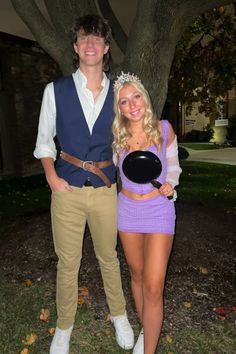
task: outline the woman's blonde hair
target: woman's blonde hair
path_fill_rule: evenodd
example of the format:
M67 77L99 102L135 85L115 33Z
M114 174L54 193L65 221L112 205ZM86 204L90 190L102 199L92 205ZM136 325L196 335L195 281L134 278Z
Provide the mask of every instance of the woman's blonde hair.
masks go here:
M115 116L112 128L114 139L112 144L113 152L117 159L119 159L120 152L124 150L129 150L129 147L127 143L128 139L132 136L128 130L129 121L126 117L122 115L119 105L119 95L122 88L126 86L131 85L135 87L143 96L146 110L145 115L143 122L143 128L148 138L148 143L156 145L157 149L160 149L162 145L162 139L161 134L158 128L158 122L159 120L154 114L151 102L150 97L147 91L144 87L142 83L136 81L128 81L121 83L114 88L114 110Z

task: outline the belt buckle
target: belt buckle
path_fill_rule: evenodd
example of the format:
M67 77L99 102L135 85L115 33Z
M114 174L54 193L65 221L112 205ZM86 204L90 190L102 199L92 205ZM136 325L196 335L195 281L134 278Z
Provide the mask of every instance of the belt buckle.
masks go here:
M87 170L86 166L87 164L94 165L94 162L90 160L86 161L83 161L82 167L86 172Z

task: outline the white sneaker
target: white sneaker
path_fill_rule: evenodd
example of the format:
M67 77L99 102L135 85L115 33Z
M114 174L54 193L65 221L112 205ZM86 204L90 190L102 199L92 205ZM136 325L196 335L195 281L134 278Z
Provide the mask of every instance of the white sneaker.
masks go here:
M136 343L133 350L133 354L144 354L144 339L143 328L140 333Z
M134 345L134 334L131 326L128 320L126 312L124 315L111 317L111 321L113 324L115 328L116 336L116 340L119 346L124 349L127 350L132 349Z
M69 329L65 330L61 330L60 328L56 327L56 329L50 348L50 354L69 354L69 343L73 327L72 325Z

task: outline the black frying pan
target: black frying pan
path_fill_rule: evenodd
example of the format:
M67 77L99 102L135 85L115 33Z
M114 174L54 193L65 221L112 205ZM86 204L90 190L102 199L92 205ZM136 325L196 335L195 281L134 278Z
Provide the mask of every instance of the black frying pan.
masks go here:
M149 151L144 151L138 150L130 153L126 156L123 162L122 167L124 173L127 178L133 182L143 184L147 183L151 183L155 188L160 188L162 184L155 179L160 176L162 169L162 164L159 158L153 153ZM168 199L172 199L172 197L168 197Z

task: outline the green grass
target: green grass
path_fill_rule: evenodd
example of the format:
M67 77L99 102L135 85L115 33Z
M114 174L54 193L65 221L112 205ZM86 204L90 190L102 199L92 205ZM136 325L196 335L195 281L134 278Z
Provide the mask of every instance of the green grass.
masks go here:
M10 281L1 276L0 279L0 315L1 319L0 324L0 353L13 354L20 353L23 348L28 348L30 354L47 354L49 349L52 338L48 332L48 328L55 326L56 315L53 294L50 284L36 283L29 287L17 282ZM234 354L236 350L235 332L234 323L226 320L224 322L220 321L215 322L205 331L201 331L193 328L180 331L171 335L172 342L167 341L165 335L161 336L158 354L165 354L169 353L180 354ZM96 320L92 311L87 309L86 304L79 308L72 336L70 354L120 354L125 352L116 345L113 328L109 321L105 321L106 314L104 314L104 320ZM48 322L42 322L39 318L41 308L50 309L50 317ZM38 336L34 344L30 345L26 345L22 342L30 333L34 333ZM126 351L125 353L129 354L133 351ZM136 336L138 329L135 328Z
M45 211L49 210L50 202L50 190L46 182L44 175L39 175L27 177L0 181L0 194L1 198L0 213L0 220L4 221L14 219L21 216L29 216L34 214L38 214Z
M199 162L193 162L182 160L181 165L183 172L180 178L180 185L178 189L179 200L211 206L218 206L235 210L236 204L236 166ZM1 197L0 210L0 221L7 222L19 217L25 216L36 215L49 210L50 204L50 190L43 175L34 176L4 181L0 181L0 193Z
M25 346L22 342L28 334L35 333L37 334L38 338L34 345L31 346L30 353L47 353L50 340L50 336L47 332L47 328L50 327L51 323L47 324L39 320L39 316L41 308L49 308L53 315L51 319L55 319L55 311L53 302L50 297L48 289L43 284L34 284L33 286L29 287L19 283L12 283L1 277L0 280L0 302L1 306L0 315L1 319L0 324L0 353L14 354L19 353Z
M17 282L10 282L1 276L0 279L0 302L1 306L0 311L0 353L13 354L20 353L23 348L28 348L30 353L39 354L47 354L49 349L52 338L48 331L49 327L55 327L56 315L54 300L52 296L52 290L49 284L36 283L29 287ZM78 353L78 346L80 349L79 353L123 353L123 350L119 350L117 347L110 322L95 320L91 313L87 310L86 305L83 305L78 312L75 324L75 329L73 333L70 354ZM39 318L40 312L42 308L50 310L50 317L48 322L42 322ZM27 336L33 333L37 335L37 340L31 345L27 345L23 343ZM106 352L105 348L109 348Z
M223 323L219 321L214 323L207 330L203 331L194 328L181 331L172 337L172 343L167 344L165 338L162 338L160 344L158 353L163 354L171 353L176 354L232 354L236 353L236 346L235 331L234 324L229 322Z
M184 147L195 150L213 150L221 148L219 147L221 146L213 143L180 143L179 145L183 147Z
M217 207L227 209L230 211L236 211L236 166L199 162L181 161L181 165L183 172L180 178L180 185L178 188L178 193L179 199L186 202L199 203L203 205Z

